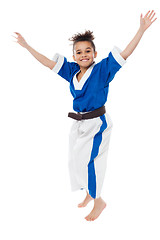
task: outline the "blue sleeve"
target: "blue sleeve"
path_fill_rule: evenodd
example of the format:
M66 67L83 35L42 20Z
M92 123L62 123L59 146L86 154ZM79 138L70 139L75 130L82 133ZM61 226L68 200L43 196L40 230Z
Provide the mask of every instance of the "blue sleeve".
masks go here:
M59 54L55 54L53 58L51 59L56 62L56 64L52 70L53 71L69 82L70 82L74 75L79 69L79 67L77 63L73 62L68 62L66 58L63 56Z
M120 54L121 50L119 48L115 47L114 47L112 51L109 53L108 57L103 59L100 63L101 63L101 78L102 76L104 83L105 81L105 86L109 84L113 79L115 75L126 62L126 61Z

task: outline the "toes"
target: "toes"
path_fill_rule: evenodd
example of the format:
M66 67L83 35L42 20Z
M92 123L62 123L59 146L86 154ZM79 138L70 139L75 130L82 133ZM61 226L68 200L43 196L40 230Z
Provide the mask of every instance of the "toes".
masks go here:
M78 205L79 208L83 207L83 203L81 203L79 204Z
M84 201L78 204L79 209L80 208L87 206L86 205L85 201Z
M88 221L90 221L89 218L90 220L90 215L89 215L84 218Z
M88 221L90 221L92 220L88 217L86 217L84 218Z
M93 216L90 214L84 218L88 221L92 221Z

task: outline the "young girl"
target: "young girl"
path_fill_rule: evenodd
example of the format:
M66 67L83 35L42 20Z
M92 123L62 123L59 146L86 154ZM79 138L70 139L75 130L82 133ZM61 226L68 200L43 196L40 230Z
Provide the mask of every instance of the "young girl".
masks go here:
M94 200L94 206L89 215L84 218L88 221L92 221L98 218L98 217L106 206L106 204L101 197L101 191L104 179L106 167L106 162L110 137L112 126L112 122L109 115L105 111L105 105L107 98L109 85L116 73L125 63L127 58L129 57L136 47L147 28L156 20L154 10L146 12L148 13L144 16L140 15L140 26L135 36L125 49L122 51L116 47L109 53L108 57L96 64L94 60L97 55L96 49L93 41L94 37L92 32L88 31L84 33L75 35L70 39L73 43L73 56L74 62L68 62L67 59L59 54L56 54L51 60L39 53L29 46L23 37L19 33L15 32L17 34L16 38L18 43L29 51L40 63L49 68L69 82L71 94L73 95L73 108L75 112L67 114L68 116L74 119L69 138L69 164L70 178L72 190L85 189L87 194L83 202L78 205L78 207L84 207L92 200Z

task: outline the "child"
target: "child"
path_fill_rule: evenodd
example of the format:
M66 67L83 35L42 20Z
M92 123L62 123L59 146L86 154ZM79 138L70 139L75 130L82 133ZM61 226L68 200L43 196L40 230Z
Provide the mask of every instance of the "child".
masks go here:
M122 51L115 47L113 49L109 54L107 58L96 64L94 61L97 55L94 43L94 37L92 32L87 31L83 34L74 35L70 40L73 41L73 58L75 62L68 62L66 58L58 54L55 55L52 60L47 58L30 47L21 35L16 32L17 36L16 38L18 43L25 48L40 62L45 66L48 67L69 82L71 94L73 95L73 108L76 113L69 113L68 116L74 119L69 138L69 167L72 190L85 189L87 193L83 202L78 205L78 207L84 207L92 200L94 200L94 206L90 214L84 218L88 221L92 221L98 218L98 217L106 206L106 204L101 197L101 191L106 169L106 162L110 137L112 126L112 122L109 115L105 111L104 103L105 105L107 98L109 85L116 73L124 64L136 47L147 28L156 20L154 10L146 12L148 13L144 16L140 15L140 26L135 36L125 49Z

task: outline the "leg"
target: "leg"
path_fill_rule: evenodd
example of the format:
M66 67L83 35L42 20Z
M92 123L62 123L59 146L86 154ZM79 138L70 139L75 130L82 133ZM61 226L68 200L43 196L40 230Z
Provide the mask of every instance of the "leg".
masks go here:
M79 181L78 180L77 176L76 163L75 161L77 153L75 151L75 147L77 143L78 135L78 121L74 121L72 124L69 135L69 144L68 159L69 157L68 166L70 178L71 188L72 192L73 191L80 189Z
M102 130L102 140L99 146L99 153L94 159L94 163L96 179L96 197L94 200L94 206L92 210L89 215L84 218L88 221L93 221L98 218L107 205L104 201L100 196L103 183L106 169L106 163L108 151L110 137L112 126L112 122L109 117L110 116L106 114L107 122L107 129ZM105 124L105 119L103 115L100 119L104 122L102 123ZM98 134L97 137L98 139Z
M88 221L93 221L99 217L99 216L105 208L107 205L101 197L100 197L96 199L94 199L94 206L92 210L89 215L84 218Z
M94 199L89 195L90 194L86 191L87 194L85 199L84 200L84 201L79 204L78 205L79 208L87 206L88 203L92 200Z

